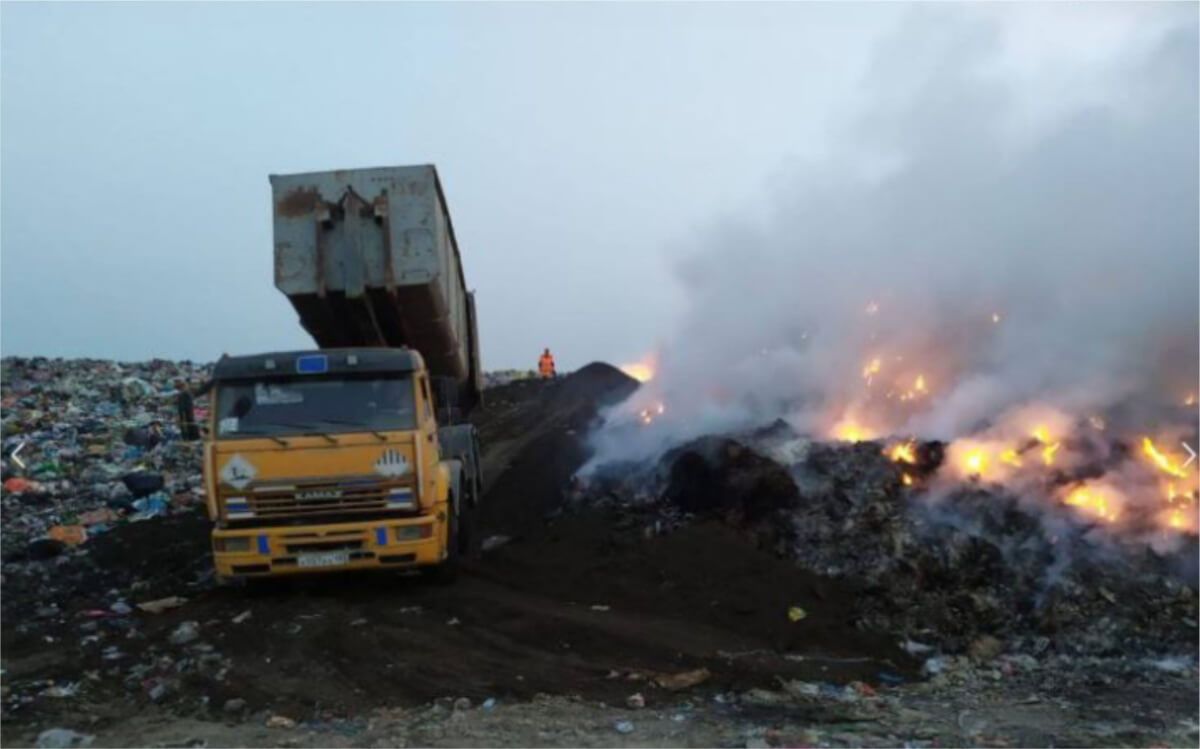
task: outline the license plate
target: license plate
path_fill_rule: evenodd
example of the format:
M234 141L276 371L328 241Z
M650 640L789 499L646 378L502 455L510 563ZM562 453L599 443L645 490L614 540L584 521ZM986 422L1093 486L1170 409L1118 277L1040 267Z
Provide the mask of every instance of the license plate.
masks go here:
M349 562L349 555L344 552L329 552L331 553L308 554L299 555L297 561L299 567L326 567L344 565Z

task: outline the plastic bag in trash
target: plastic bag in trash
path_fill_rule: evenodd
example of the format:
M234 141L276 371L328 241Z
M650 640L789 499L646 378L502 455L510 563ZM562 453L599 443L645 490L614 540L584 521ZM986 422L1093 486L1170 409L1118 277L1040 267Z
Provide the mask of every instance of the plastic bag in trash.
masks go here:
M144 497L162 490L165 484L163 476L157 473L143 472L135 472L124 475L121 480L132 495L136 498Z
M78 733L70 729L58 728L51 728L39 734L35 745L40 749L66 749L84 747L90 747L94 739L93 735Z

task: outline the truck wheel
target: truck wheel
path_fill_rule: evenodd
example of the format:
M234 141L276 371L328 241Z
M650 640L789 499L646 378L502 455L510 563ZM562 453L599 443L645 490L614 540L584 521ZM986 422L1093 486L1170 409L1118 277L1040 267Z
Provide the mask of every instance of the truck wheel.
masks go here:
M459 526L461 520L456 512L449 515L447 541L447 556L441 563L431 569L429 575L436 584L447 585L454 583L457 579L461 554L460 543L461 534Z

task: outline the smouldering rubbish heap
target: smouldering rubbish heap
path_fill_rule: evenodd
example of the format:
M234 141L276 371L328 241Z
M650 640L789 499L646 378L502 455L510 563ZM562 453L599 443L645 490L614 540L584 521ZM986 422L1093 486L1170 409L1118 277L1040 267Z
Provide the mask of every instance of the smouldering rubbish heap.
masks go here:
M1017 495L1070 508L1081 521L1162 544L1164 534L1197 534L1200 485L1195 464L1185 467L1180 441L1196 438L1196 397L1192 392L1164 400L1155 396L1142 399L1155 408L1156 420L1131 420L1117 408L1080 410L1078 405L1037 399L999 408L996 416L962 433L946 435L921 432L921 419L943 407L955 383L974 374L965 364L932 345L886 345L875 327L886 321L886 310L874 299L864 309L870 332L856 377L846 374L838 388L826 389L841 394L818 406L824 416L798 423L786 413L780 414L802 433L849 443L878 442L890 460L911 467L918 440L945 440L945 461L933 475L918 477L915 471L903 470L899 481L912 490L937 498L962 485L1001 485ZM654 446L658 451L680 437L664 419L666 392L657 386L658 355L622 368L644 384L641 392L624 409L642 426L661 426L665 438ZM1000 335L1008 320L998 310L983 317L979 337ZM682 398L696 400L705 390L694 387L680 397L670 391L671 400L680 400L676 413L689 412Z

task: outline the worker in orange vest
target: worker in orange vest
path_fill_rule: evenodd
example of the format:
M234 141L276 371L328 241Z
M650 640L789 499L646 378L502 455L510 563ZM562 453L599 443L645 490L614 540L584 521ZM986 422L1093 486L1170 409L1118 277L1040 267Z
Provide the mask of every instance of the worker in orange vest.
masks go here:
M554 358L547 347L543 352L538 361L538 367L539 377L546 379L556 377L555 363Z

